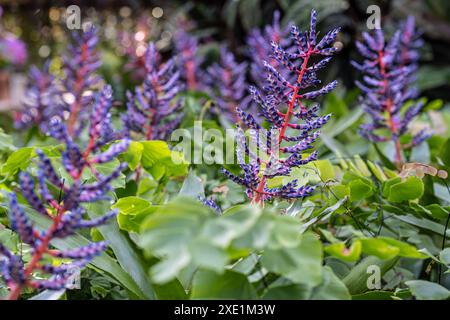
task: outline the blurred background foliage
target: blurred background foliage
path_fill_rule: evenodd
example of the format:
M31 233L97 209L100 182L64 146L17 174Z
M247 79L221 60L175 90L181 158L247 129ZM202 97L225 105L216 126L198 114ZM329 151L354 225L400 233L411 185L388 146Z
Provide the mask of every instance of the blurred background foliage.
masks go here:
M132 48L139 54L145 52L141 46L149 40L157 41L158 47L170 54L172 33L177 29L177 19L182 15L195 22L192 32L201 37L202 50L199 54L205 54L213 59L216 53L209 51L220 42L225 41L240 59L244 59L246 50L246 36L252 28L264 26L272 21L273 11L280 10L283 24L291 22L301 26L306 26L310 10L313 6L319 13L320 29L325 30L338 24L344 28L339 38L343 45L343 50L338 56L339 63L333 63L333 69L329 69L329 78L339 77L346 88L352 88L356 73L350 65L350 60L355 58L354 42L362 30L366 32L367 6L375 4L381 8L382 28L389 31L395 30L399 22L409 15L414 15L426 43L422 51L419 84L422 94L432 99L450 99L450 2L443 0L395 0L391 1L341 0L282 0L264 1L260 0L192 1L110 1L106 0L86 1L33 1L21 0L7 1L1 0L0 4L4 11L2 19L3 28L16 34L27 43L29 56L28 63L42 64L45 58L53 58L53 69L57 70L60 63L60 52L66 45L68 38L64 18L66 8L73 3L80 6L83 21L91 20L100 27L103 34L103 50L104 60L103 71L107 81L111 81L121 95L132 81L127 73L135 71L124 68L127 56ZM206 59L204 63L208 64L211 60Z

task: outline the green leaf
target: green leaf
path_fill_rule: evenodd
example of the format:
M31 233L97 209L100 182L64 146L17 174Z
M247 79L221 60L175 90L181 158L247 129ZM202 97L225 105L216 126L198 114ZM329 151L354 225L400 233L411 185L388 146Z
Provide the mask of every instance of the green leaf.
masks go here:
M387 260L391 259L395 257L399 254L400 250L398 247L389 244L381 239L377 238L362 238L358 240L362 243L362 250L365 254L375 256L381 259Z
M365 293L354 295L352 296L352 300L392 300L393 293L389 291L370 291Z
M440 152L439 156L445 164L446 166L450 167L450 137L444 144L441 149Z
M310 163L310 165L317 167L318 170L321 178L321 180L326 181L330 179L334 179L336 176L332 163L328 160L317 160L315 161Z
M28 167L31 159L34 155L34 147L26 147L19 149L12 153L8 158L2 167L1 170L2 175L7 175L5 174L14 175L18 170L22 170Z
M325 265L323 275L323 281L320 286L314 288L313 293L311 297L312 300L350 300L351 298L350 294L347 288L343 282L335 275L330 267L326 266Z
M409 244L392 238L386 237L379 237L377 238L361 238L357 239L362 242L362 250L365 254L372 255L376 256L381 259L391 259L398 255L399 256L407 258L422 259L426 258L427 256L420 252L413 246Z
M193 197L191 198L197 199L200 195L200 197L204 197L205 196L204 189L204 185L201 179L191 170L185 179L179 193L180 196Z
M257 296L255 290L248 280L246 276L240 273L229 270L222 274L218 274L212 271L199 270L194 277L192 287L191 299L255 299Z
M354 241L350 248L346 248L345 244L344 242L334 243L326 247L325 247L324 251L329 254L341 260L349 262L353 262L359 260L361 254L362 248L361 242L357 240L355 241Z
M312 290L309 286L302 284L296 284L286 280L282 278L280 278L269 286L268 290L266 292L263 296L263 300L305 300L310 298Z
M445 264L445 265L450 266L450 248L446 248L440 252L439 257L440 261Z
M131 142L130 142L129 146L126 152L122 153L121 157L122 156L124 160L128 165L130 169L134 171L138 166L140 164L144 148L144 146L139 142L133 141Z
M364 199L370 197L374 192L372 183L362 179L355 179L349 183L350 193L350 200L352 201L356 201Z
M450 298L450 291L444 287L436 283L431 282L422 280L412 280L404 283L410 288L413 295L419 300L444 300Z
M145 270L143 262L133 247L129 239L125 235L121 233L117 221L110 221L109 223L98 227L99 230L103 236L109 243L118 261L123 268L133 279L148 299L156 299L155 293L150 283L149 279ZM87 210L89 215L92 219L97 218L105 214L108 209L108 205L101 203L94 203L89 205Z
M30 298L29 300L59 300L64 294L66 290L64 289L60 290L55 290L57 291L51 290L45 290L38 294Z
M342 280L352 295L363 293L368 291L367 281L371 273L367 273L369 266L377 265L380 269L380 278L389 270L396 265L398 261L398 257L388 260L382 260L374 256L369 256L364 259L351 270L350 273Z
M400 202L409 200L413 200L419 198L423 195L424 191L424 185L421 179L417 177L413 176L408 176L403 182L400 178L396 178L385 181L383 188L383 196L387 197L388 200L392 202Z
M166 142L156 140L152 141L147 141L133 142L130 147L122 156L124 160L128 162L131 169L136 168L140 162L142 166L147 172L151 173L156 180L160 179L165 175L171 177L186 175L189 163L183 159L182 153L170 150Z
M277 274L282 275L293 282L313 286L319 285L322 280L322 248L321 243L312 233L305 233L302 237L300 244L293 248L281 248L276 250L268 249L262 253L261 264L269 271Z
M14 146L13 141L13 137L5 133L4 133L2 129L0 129L0 151L8 153L16 150L17 148Z
M141 198L134 196L127 197L121 198L111 207L119 210L118 221L120 229L128 231L139 232L141 224L146 218L150 214L156 210L156 207L151 205L151 202Z

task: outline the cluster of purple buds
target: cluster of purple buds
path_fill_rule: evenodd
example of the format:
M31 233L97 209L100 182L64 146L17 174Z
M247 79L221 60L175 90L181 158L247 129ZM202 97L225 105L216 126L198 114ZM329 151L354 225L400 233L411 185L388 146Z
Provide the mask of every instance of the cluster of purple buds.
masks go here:
M79 134L88 121L89 111L89 107L92 102L93 90L100 85L101 77L95 74L96 71L101 65L99 53L96 49L98 42L97 30L91 26L88 30L72 33L73 41L68 50L68 54L63 57L63 65L64 77L62 80L61 94L63 98L63 115L68 114L67 124L69 134Z
M174 99L178 93L182 90L182 85L180 81L180 75L176 68L175 61L171 59L164 63L161 62L161 58L153 43L150 43L146 52L146 76L142 87L136 87L134 93L127 91L127 113L122 116L125 128L129 133L134 132L140 134L148 140L153 140L157 139L164 140L180 124L183 114L179 112L182 105L181 99Z
M42 231L35 226L19 203L15 193L9 193L9 215L11 228L17 232L23 242L31 246L31 260L25 265L20 256L14 254L0 243L1 273L10 290L9 299L17 299L23 287L42 289L58 290L64 288L67 284L73 268L80 268L86 265L97 255L106 249L107 245L105 242L92 243L86 246L67 250L53 250L51 242L55 239L68 237L83 229L97 227L105 223L116 215L116 210L94 219L86 219L86 210L84 204L102 200L109 200L108 192L112 190L111 182L119 176L126 164L121 164L108 175L101 175L96 168L96 164L109 162L127 149L130 140L126 139L113 143L113 138L110 111L112 96L111 87L106 86L97 96L90 115L89 134L89 141L83 149L69 134L66 123L53 118L50 123L50 134L65 145L62 155L62 164L64 169L71 177L68 182L61 179L50 159L40 150L36 150L38 157L37 179L26 172L21 172L19 178L21 193L32 209L51 221L50 227ZM46 262L48 257L56 259L72 259L71 263L63 263L57 266ZM83 181L83 173L89 169L95 178L95 182ZM34 277L37 271L42 276Z
M214 64L207 69L206 80L209 86L211 95L217 103L216 113L219 114L225 115L228 120L235 122L237 118L235 110L237 104L245 105L246 87L247 87L245 77L247 66L246 62L237 63L233 54L224 47L220 47L220 62Z
M21 129L28 128L34 125L38 126L43 132L48 132L48 125L51 118L55 116L59 115L57 108L54 108L55 101L59 100L58 91L54 85L55 78L49 71L50 61L47 61L42 70L32 65L29 75L29 83L24 98L22 110L17 112L15 115L15 124L16 128Z
M386 42L382 30L376 30L373 34L363 33L363 42L355 42L360 53L364 58L362 64L352 61L353 66L364 74L362 82L356 80L356 85L363 91L360 100L364 109L371 117L373 122L361 125L359 132L364 138L376 143L390 140L394 142L396 152L395 157L397 165L403 162L402 151L403 147L400 142L400 137L406 133L411 120L419 114L423 107L421 102L412 104L404 113L402 109L407 100L416 98L417 89L411 85L417 66L418 55L415 48L419 40L414 40L413 44L407 45L412 40L405 40L411 38L413 20L409 19L405 25L408 35L402 34L399 30ZM430 133L425 130L422 130L412 137L410 147L418 145L429 137Z
M253 29L250 33L247 39L248 51L248 55L251 61L250 70L252 80L259 86L262 86L265 82L265 67L262 61L266 61L274 67L278 67L279 63L275 58L269 58L272 54L272 50L271 43L274 42L281 45L283 47L288 47L290 44L289 34L291 29L289 25L283 28L280 25L280 11L275 11L271 25L266 25L263 30L257 29Z
M332 46L340 29L336 28L326 33L319 42L316 36L316 25L317 17L316 10L311 11L311 26L309 31L301 32L294 25L291 30L292 45L284 50L279 43L272 42L272 56L279 64L278 70L267 62L263 62L266 70L266 85L263 89L263 94L255 88L250 89L254 102L260 106L262 115L270 125L270 130L264 130L254 117L238 108L237 112L242 121L250 131L248 144L244 131L238 127L237 134L237 156L238 162L244 172L244 176L237 176L224 169L225 175L235 182L244 186L247 194L253 203L259 203L276 198L289 199L305 197L313 191L313 186L298 186L298 182L294 180L279 188L268 188L267 180L275 177L288 176L293 168L306 164L317 159L317 151L306 154L314 142L319 136L319 129L329 121L331 115L317 116L318 104L308 107L303 100L312 100L329 92L336 86L338 82L334 81L320 88L307 90L321 83L316 74L321 69L330 61L331 57L338 50ZM292 116L301 123L291 123ZM256 146L256 151L251 149L251 145ZM288 130L296 133L288 134ZM279 155L286 155L282 159ZM290 76L286 77L281 74L286 74ZM296 81L288 80L291 77Z
M174 43L177 56L177 63L181 78L189 90L197 90L201 89L201 71L200 66L203 61L202 57L198 54L199 46L199 41L197 37L189 33L188 30L192 28L192 23L184 19L179 19L177 26L177 30L174 35Z

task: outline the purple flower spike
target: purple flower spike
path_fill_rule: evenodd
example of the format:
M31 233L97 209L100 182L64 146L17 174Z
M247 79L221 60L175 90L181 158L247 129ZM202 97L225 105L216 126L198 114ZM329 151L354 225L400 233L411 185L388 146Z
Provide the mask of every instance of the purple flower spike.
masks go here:
M38 178L33 178L29 173L21 172L19 180L22 193L31 208L51 220L50 227L43 231L36 229L29 219L27 214L18 203L18 199L14 193L9 194L9 213L11 228L17 232L22 242L30 244L32 257L25 268L19 256L12 253L0 244L0 272L10 289L9 299L18 299L23 287L54 290L64 288L68 283L71 267L83 267L107 248L107 242L91 243L84 247L61 251L51 249L53 239L70 237L82 229L99 227L116 216L116 210L90 220L85 220L86 213L85 204L91 202L110 199L109 194L113 189L112 184L113 180L119 177L127 165L122 163L108 175L102 175L96 168L96 164L111 161L120 153L126 150L129 144L129 139L123 139L106 147L114 138L110 112L112 91L108 85L96 95L87 117L91 121L88 128L89 140L85 145L69 134L68 125L61 119L50 119L50 132L53 137L61 142L65 147L61 155L63 169L72 177L66 182L60 178L51 161L41 150L35 150L38 157ZM67 259L73 259L71 263L56 267L41 263L47 260L48 256ZM85 182L85 170L90 170L95 182ZM56 197L51 193L48 184L58 188ZM42 272L48 275L46 279L41 279ZM39 280L33 276L39 271Z
M396 32L389 41L385 42L382 30L378 30L371 35L363 32L363 42L356 42L357 48L364 59L361 64L352 61L353 66L364 74L363 82L357 81L356 85L362 90L360 100L365 111L372 119L372 123L362 125L359 130L361 136L374 143L392 140L395 145L395 161L398 166L403 162L402 149L408 146L401 146L400 137L407 132L409 124L421 111L424 105L420 103L412 104L404 113L402 109L406 101L417 97L417 91L412 85L415 79L415 74L419 57L417 50L421 45L422 41L415 30L414 20L411 16L403 25L400 31ZM430 136L425 131L414 137L408 147L414 146L422 142ZM389 132L388 136L380 134L382 130Z
M247 66L245 62L238 64L235 60L235 56L224 47L221 47L220 52L220 63L215 63L207 69L206 81L211 89L210 92L211 95L217 102L218 109L214 111L218 114L223 114L230 120L234 122L237 120L235 109L238 104L245 104L245 93L246 84L245 77Z
M264 61L268 61L271 66L276 68L280 64L277 60L272 58L272 50L271 43L273 42L287 48L290 44L292 40L288 37L291 29L289 25L282 29L280 22L280 11L275 11L271 25L266 25L264 30L255 29L251 31L249 36L247 39L247 43L249 48L248 55L251 60L251 72L252 80L259 86L263 86L266 82Z
M266 73L265 84L261 92L253 87L248 88L254 102L260 106L262 115L270 125L270 132L264 132L253 116L237 107L237 113L243 123L251 130L249 136L250 142L256 147L258 154L251 148L242 129L238 128L237 141L238 147L236 152L238 161L243 171L243 176L236 176L223 168L223 173L235 183L243 185L246 189L246 193L256 204L275 199L293 199L308 196L315 188L308 186L298 186L296 180L278 188L268 188L268 180L277 177L288 176L291 172L292 168L307 164L317 159L318 153L314 151L308 154L303 152L313 148L313 144L319 137L319 131L314 131L323 127L329 120L332 115L318 116L318 104L308 108L304 105L303 100L311 100L327 94L336 87L336 80L316 89L320 81L317 77L316 72L325 67L336 50L332 45L340 29L334 29L329 32L321 39L317 39L316 25L317 17L316 11L312 10L310 31L301 32L295 25L291 29L291 42L280 39L271 42L272 57L276 60L277 64L262 61ZM292 115L301 123L292 123ZM246 155L250 159L249 163L244 162ZM282 43L290 43L287 49Z
M91 93L94 87L100 83L101 78L95 74L97 70L101 65L99 54L96 49L98 41L96 28L92 27L87 30L80 32L73 32L73 42L69 47L69 54L63 57L63 61L64 79L63 84L64 90L63 94L65 106L64 111L69 111L69 117L67 121L67 126L68 132L71 136L76 135L83 129L84 123L88 121L89 112L87 112L92 101Z
M146 77L142 87L136 87L134 94L127 91L127 112L122 118L125 127L130 133L134 132L141 135L148 140L154 140L156 139L165 140L178 125L182 119L180 111L183 101L175 99L176 95L183 89L179 79L180 77L179 73L176 69L175 63L173 59L161 64L161 58L154 44L150 43L147 49L146 56Z
M202 64L203 60L198 53L198 38L189 33L189 31L193 26L192 22L182 18L177 22L177 31L175 32L174 39L175 49L177 53L177 64L181 74L181 78L189 90L199 90L202 86L200 82L201 76L200 65Z
M36 66L32 66L29 75L29 83L24 98L22 110L16 113L15 118L15 126L19 129L29 128L33 125L39 126L43 132L47 132L50 119L55 116L58 116L61 109L62 102L54 85L55 78L49 72L50 61L47 61L41 71Z

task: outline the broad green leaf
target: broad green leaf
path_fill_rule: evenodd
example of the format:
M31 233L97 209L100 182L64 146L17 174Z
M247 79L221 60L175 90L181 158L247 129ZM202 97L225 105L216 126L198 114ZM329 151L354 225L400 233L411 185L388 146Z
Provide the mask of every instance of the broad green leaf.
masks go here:
M358 239L362 244L362 249L363 253L376 256L381 259L391 259L397 255L403 257L407 258L422 259L426 258L427 256L420 252L413 246L409 244L392 238L386 237L380 237L376 238L362 238Z
M152 206L150 202L144 199L134 196L129 197L121 198L112 206L113 210L115 208L119 210L118 216L117 218L120 229L128 231L139 232L141 224L146 218L150 214L156 210L156 206Z
M296 284L291 282L285 283L276 283L280 281L276 281L270 285L268 289L262 298L266 300L306 300L310 298L312 290L309 286L302 284Z
M351 297L347 288L343 282L335 275L330 267L326 266L325 265L323 275L323 281L320 286L314 288L311 298L313 300L350 300Z
M443 162L449 167L450 167L450 137L441 148L440 154L439 155Z
M190 297L192 299L254 299L257 297L255 289L253 287L249 282L246 276L240 273L229 270L224 272L223 274L218 274L212 271L198 270L194 277L192 285L192 291Z
M55 290L57 291L51 290L46 290L30 298L29 300L59 300L64 294L66 290L64 289L60 290Z
M13 176L18 170L22 170L28 167L31 159L34 155L34 147L24 147L13 152L8 158L1 168L1 174L4 175L8 174Z
M410 288L413 295L419 300L447 300L450 296L450 291L444 287L436 283L431 282L422 280L412 280L404 283Z
M277 274L282 275L287 278L296 283L305 284L311 286L316 286L320 284L322 280L322 247L320 242L312 233L305 233L302 237L300 244L293 248L281 248L276 250L268 249L262 253L261 264L268 270Z
M1 128L0 130L0 151L3 152L11 152L16 150L17 148L14 146L13 141L13 137L5 133L4 132Z
M396 265L398 261L398 257L388 260L382 260L374 256L369 256L364 259L353 268L350 272L343 280L344 283L352 295L359 294L363 293L369 290L367 284L367 279L373 274L368 272L370 266L378 266L380 273L380 278L389 270Z
M358 240L362 243L362 250L365 254L377 257L381 259L387 260L391 259L395 257L399 254L400 250L397 246L393 246L379 238L363 238Z
M326 181L330 179L334 179L336 175L332 164L329 160L318 160L310 163L318 169L321 179L321 180Z
M350 182L348 186L349 186L350 190L350 197L351 201L356 201L364 199L370 197L374 192L373 188L373 184L364 179L355 179Z
M400 202L409 200L413 200L419 198L423 195L424 191L424 185L421 179L417 177L413 176L408 176L403 182L400 178L396 178L385 181L383 188L383 196L387 197L388 200L392 202Z
M450 266L450 248L446 248L440 252L439 257L440 261L445 264L445 265Z
M144 147L141 142L133 141L129 144L128 150L121 155L131 170L135 170L137 168L141 161L144 148Z
M194 171L191 170L185 179L179 193L180 196L193 197L191 198L197 199L200 195L200 197L204 197L205 195L204 190L204 186L202 181L199 177L195 175Z
M353 242L353 244L348 248L346 247L344 242L334 243L326 247L325 247L324 251L329 254L341 260L349 262L353 262L359 260L359 258L361 254L362 246L360 241L357 240Z
M151 285L145 269L144 264L130 241L120 230L117 222L113 220L106 224L99 227L98 228L102 235L108 242L123 269L130 275L148 299L156 299L155 293ZM94 203L88 206L88 213L91 218L97 218L105 214L108 210L108 205L101 203Z

